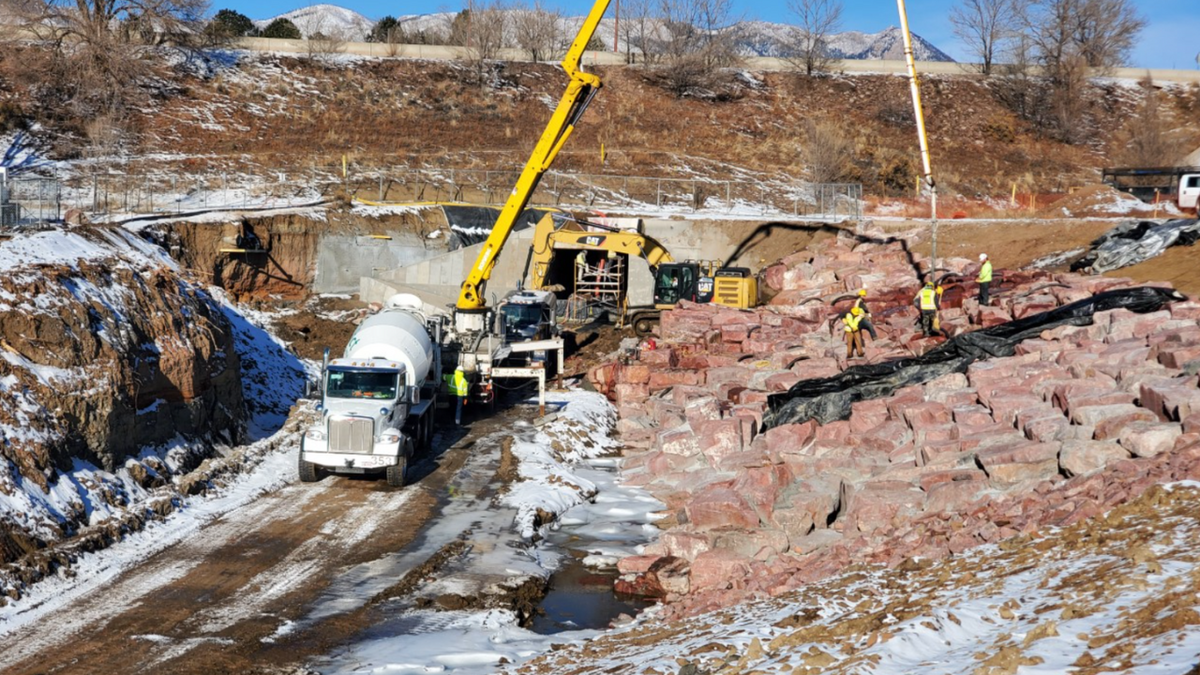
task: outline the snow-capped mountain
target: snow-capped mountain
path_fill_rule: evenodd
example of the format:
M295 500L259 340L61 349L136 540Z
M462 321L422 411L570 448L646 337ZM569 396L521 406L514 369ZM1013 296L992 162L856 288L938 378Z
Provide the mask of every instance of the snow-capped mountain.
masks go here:
M300 8L268 19L255 20L254 24L261 29L277 19L283 18L291 21L305 37L317 32L329 35L336 35L352 41L364 41L376 22L359 13L349 9L329 4L318 4Z
M904 58L902 33L899 28L891 27L878 33L866 33L851 31L829 35L827 43L831 57L853 60L900 60ZM794 40L791 36L798 29L793 25L753 21L738 24L735 28L741 50L746 56L763 56L782 57L789 56L794 49L790 46ZM914 58L919 61L954 61L954 59L914 32L913 41Z
M328 4L320 4L298 9L271 19L254 21L261 29L277 18L286 18L292 21L305 36L315 32L331 33L337 30L349 40L364 40L374 24L373 20L351 10ZM878 33L847 32L831 35L827 42L832 57L853 60L900 60L904 59L902 34L899 28L891 27ZM791 35L797 30L793 25L747 20L725 29L735 33L740 53L746 56L763 56L786 57L793 52ZM442 13L398 16L398 20L407 32L446 33L455 13ZM913 34L914 57L920 61L954 61L951 57L917 34ZM583 16L561 18L564 46L583 23ZM606 46L613 44L614 21L605 18L598 27L596 37ZM665 30L653 25L650 29L653 35L665 37ZM626 47L623 34L617 45L619 51L625 51ZM513 46L515 40L512 35L506 35L506 46Z

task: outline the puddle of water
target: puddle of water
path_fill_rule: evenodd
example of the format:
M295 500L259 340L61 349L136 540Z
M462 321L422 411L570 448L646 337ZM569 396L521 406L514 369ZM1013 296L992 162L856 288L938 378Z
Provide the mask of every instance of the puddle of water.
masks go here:
M534 619L529 628L533 632L544 635L583 629L603 629L608 627L612 621L622 614L633 616L652 604L640 598L619 595L613 591L613 584L618 575L616 568L596 569L585 566L575 550L563 564L563 568L555 572L551 580L551 587L540 606L541 611Z
M638 546L650 542L654 528L648 525L648 512L656 510L657 503L646 495L617 485L615 462L599 458L576 473L596 484L600 491L595 503L578 505L564 514L561 527L547 533L544 545L566 553L550 581L550 589L539 607L541 611L529 629L543 635L582 629L605 629L621 614L633 616L652 604L644 599L615 593L612 587L619 574L612 564L597 567L584 565L584 557L591 555L612 560L635 552Z

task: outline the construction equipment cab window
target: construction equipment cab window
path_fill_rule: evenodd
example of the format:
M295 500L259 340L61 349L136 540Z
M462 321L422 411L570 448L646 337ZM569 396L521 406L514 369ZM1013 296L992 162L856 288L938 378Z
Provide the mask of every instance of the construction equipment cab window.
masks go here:
M674 305L681 299L689 299L695 286L695 270L687 266L664 265L657 271L658 282L656 287L654 301L656 305Z
M398 383L398 377L396 373L329 369L327 376L326 395L331 398L356 398L395 399L397 395Z

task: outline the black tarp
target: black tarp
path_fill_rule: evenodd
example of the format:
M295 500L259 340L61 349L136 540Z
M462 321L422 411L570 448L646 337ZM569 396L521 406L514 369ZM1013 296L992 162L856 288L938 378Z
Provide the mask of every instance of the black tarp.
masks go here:
M920 356L851 367L834 377L806 380L796 383L787 392L769 396L769 409L764 418L764 428L814 419L821 424L848 418L853 402L885 397L904 387L924 383L946 374L966 371L971 363L989 358L1011 356L1020 341L1039 336L1042 331L1064 325L1090 325L1095 312L1124 308L1137 313L1156 311L1169 302L1186 299L1180 293L1162 288L1140 287L1108 291L1052 310L1000 325L956 336Z
M462 205L443 205L443 211L452 233L447 250L455 250L483 242L489 235L501 212L500 208ZM539 221L546 210L531 207L524 210L514 223L513 231L524 230Z

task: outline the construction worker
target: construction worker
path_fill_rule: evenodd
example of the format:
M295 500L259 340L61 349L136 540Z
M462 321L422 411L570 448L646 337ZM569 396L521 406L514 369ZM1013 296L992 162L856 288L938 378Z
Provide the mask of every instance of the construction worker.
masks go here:
M914 298L914 305L919 309L921 326L925 336L929 337L938 332L936 326L938 309L940 308L940 295L935 288L934 284L931 280L926 282L924 286Z
M977 281L979 288L978 302L981 306L989 304L989 290L993 274L992 269L992 264L986 253L980 253L979 258L981 263L981 267Z
M447 385L449 393L456 397L455 414L455 421L457 426L462 426L462 414L466 398L469 392L469 385L465 376L465 372L463 366L458 366L453 374L447 374L443 378Z
M865 357L862 334L862 322L865 316L865 313L862 308L855 306L843 316L844 330L847 347L847 360L854 358L856 352L858 357Z
M871 319L870 311L866 304L866 299L867 293L866 289L860 289L857 293L857 297L852 307L861 309L863 313L861 321L861 326L870 334L873 341L877 341L878 339L876 330Z

